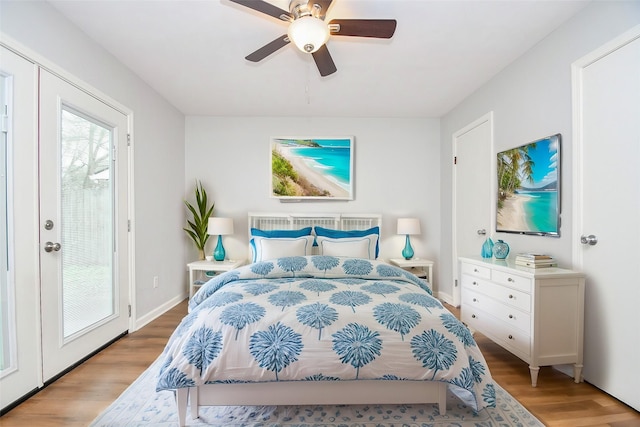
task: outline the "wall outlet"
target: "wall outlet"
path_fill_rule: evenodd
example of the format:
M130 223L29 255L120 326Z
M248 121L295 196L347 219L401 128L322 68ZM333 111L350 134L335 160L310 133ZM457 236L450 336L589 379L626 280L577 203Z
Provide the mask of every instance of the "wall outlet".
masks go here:
M159 282L159 278L158 276L154 276L153 279L153 288L158 288Z

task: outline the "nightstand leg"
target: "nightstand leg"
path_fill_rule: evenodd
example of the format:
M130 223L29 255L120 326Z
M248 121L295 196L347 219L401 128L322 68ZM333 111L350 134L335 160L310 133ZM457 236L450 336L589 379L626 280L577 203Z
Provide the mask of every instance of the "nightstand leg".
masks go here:
M193 270L191 269L189 269L189 299L191 299L193 295L194 277Z

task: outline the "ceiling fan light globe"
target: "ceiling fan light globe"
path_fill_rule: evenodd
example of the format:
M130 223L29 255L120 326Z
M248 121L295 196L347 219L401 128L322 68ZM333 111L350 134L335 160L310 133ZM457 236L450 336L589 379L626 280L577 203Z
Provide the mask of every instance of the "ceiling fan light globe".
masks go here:
M302 52L311 53L316 52L321 46L325 44L329 37L329 29L326 23L321 19L311 16L304 16L295 20L289 25L288 32L288 37Z

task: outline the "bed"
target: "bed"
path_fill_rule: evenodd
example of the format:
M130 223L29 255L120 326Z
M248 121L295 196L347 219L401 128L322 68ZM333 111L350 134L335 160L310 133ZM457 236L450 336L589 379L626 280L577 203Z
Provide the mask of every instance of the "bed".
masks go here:
M330 214L305 215L249 213L250 264L214 277L205 283L189 302L189 311L169 340L162 354L163 363L157 382L157 390L175 390L180 425L185 425L188 400L191 406L191 417L197 418L199 405L293 405L318 404L437 403L441 414L446 413L446 395L448 389L477 411L495 404L495 390L488 367L469 330L433 297L429 284L408 272L379 260L381 215Z

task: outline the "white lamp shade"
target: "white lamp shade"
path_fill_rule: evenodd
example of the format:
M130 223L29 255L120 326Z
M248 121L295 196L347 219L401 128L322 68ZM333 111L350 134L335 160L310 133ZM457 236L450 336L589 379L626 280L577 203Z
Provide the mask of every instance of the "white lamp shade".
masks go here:
M233 234L234 230L232 218L210 217L208 220L208 229L207 231L209 235L228 235Z
M288 32L289 39L303 52L312 53L317 51L329 38L329 29L326 23L321 19L311 16L305 16L295 20L289 25Z
M406 235L419 235L421 232L419 218L399 218L397 222L397 234Z

